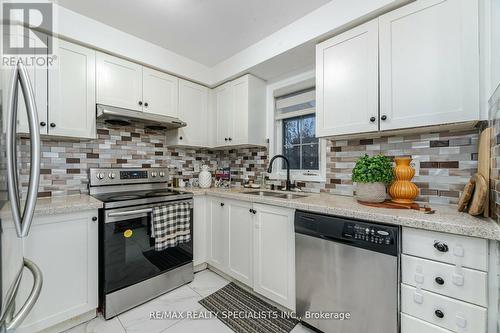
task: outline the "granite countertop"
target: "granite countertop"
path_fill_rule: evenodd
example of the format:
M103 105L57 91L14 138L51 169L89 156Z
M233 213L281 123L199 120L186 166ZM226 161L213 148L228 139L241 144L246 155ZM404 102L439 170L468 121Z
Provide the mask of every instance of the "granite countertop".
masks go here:
M76 195L61 196L42 198L38 198L35 210L35 215L52 215L66 213L79 212L85 210L97 209L102 208L103 204L102 202L86 194L78 194ZM3 206L0 212L1 215L8 214L9 218L11 213L9 204Z
M434 215L412 210L406 210L378 208L361 205L354 198L340 195L304 193L308 197L292 199L284 199L245 194L251 190L235 189L212 189L182 189L187 192L191 192L195 195L207 195L224 198L255 202L326 214L348 217L371 221L442 232L495 240L500 240L500 226L492 219L474 217L466 213L459 213L454 206L430 205L435 211Z

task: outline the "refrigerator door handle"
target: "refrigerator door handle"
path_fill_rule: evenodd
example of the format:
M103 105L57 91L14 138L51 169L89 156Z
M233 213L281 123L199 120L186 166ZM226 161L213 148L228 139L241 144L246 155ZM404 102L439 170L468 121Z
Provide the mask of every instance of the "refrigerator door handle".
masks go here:
M12 213L15 226L18 237L25 237L28 235L32 222L36 204L40 177L40 170L41 140L38 125L38 115L32 86L26 69L23 64L19 61L14 71L10 86L11 90L10 101L9 105L11 109L8 116L6 141L7 145L7 181ZM17 121L18 81L20 84L26 106L28 118L30 137L30 150L31 156L29 186L25 206L22 215L21 214L17 174L16 143Z
M43 278L41 270L30 260L24 257L24 267L28 268L31 272L33 276L34 280L33 286L29 296L24 304L21 308L6 324L7 332L14 331L18 328L32 310L38 299L42 288L43 282Z

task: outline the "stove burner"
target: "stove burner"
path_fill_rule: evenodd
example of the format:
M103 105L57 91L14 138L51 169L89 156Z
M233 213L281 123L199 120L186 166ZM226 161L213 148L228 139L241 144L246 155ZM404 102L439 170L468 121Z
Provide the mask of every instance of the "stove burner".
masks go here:
M141 198L141 196L139 195L117 195L109 198L109 199L119 201L125 200L129 200Z

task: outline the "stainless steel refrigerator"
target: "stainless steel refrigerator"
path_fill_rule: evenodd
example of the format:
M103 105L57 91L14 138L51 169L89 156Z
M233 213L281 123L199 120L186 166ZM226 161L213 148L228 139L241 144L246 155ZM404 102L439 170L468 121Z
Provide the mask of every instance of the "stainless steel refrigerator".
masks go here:
M0 106L0 227L0 281L0 333L9 332L15 332L30 312L38 299L42 286L42 273L36 264L23 256L23 248L29 234L36 204L40 174L40 158L41 152L38 119L33 90L27 70L19 61L16 67L8 71L9 80L0 80L2 92ZM21 201L18 184L17 142L16 129L18 112L27 112L30 134L30 173L26 198ZM27 299L20 300L16 299L22 277L27 274L32 274L34 283ZM20 103L26 104L22 108Z

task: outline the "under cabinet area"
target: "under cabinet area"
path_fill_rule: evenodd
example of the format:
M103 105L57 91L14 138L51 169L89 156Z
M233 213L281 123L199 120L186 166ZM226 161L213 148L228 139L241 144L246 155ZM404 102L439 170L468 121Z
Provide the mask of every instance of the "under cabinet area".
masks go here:
M481 120L479 96L479 47L478 0L427 0L414 2L383 15L376 19L347 31L317 45L316 51L317 135L322 137L401 129Z
M207 219L208 237L207 248L208 258L207 262L212 266L242 283L252 288L256 292L275 302L293 310L295 309L295 243L293 218L294 220L294 210L285 208L242 201L224 199L213 197L207 197Z
M21 326L16 332L22 333L37 332L69 320L77 321L79 316L88 316L89 311L94 317L98 304L98 232L97 211L90 210L82 212L35 217L33 223L30 234L24 243L24 256L37 264L43 274L43 283L40 296L31 312ZM26 300L33 284L32 275L27 272L23 276L18 296L15 301L20 307Z

